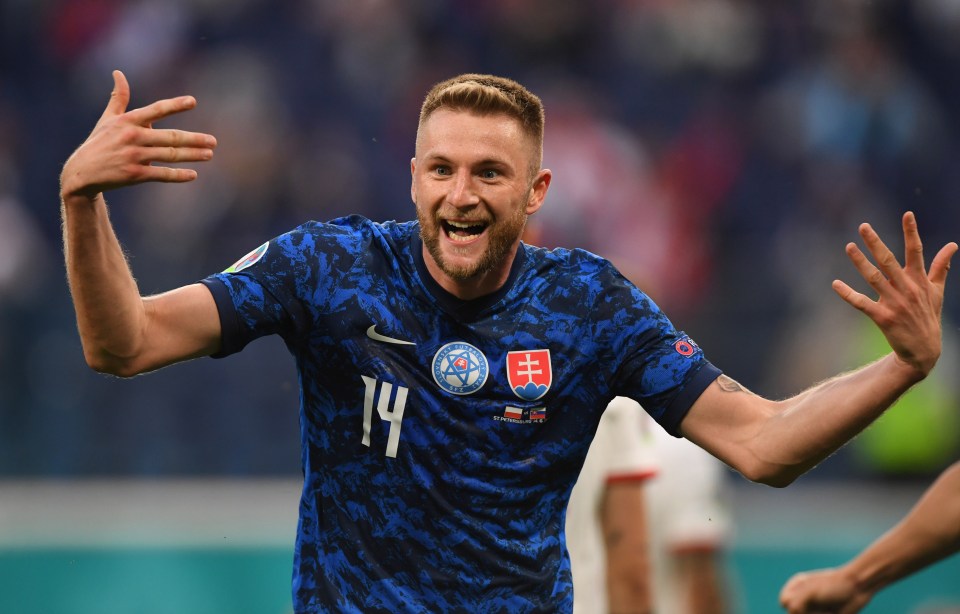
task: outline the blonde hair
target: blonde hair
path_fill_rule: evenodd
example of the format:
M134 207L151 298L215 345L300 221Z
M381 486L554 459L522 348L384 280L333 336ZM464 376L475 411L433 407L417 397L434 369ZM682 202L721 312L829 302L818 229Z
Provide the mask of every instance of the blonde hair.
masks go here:
M441 108L468 111L482 115L497 114L505 114L519 121L524 131L534 141L536 154L534 173L539 168L542 161L543 139L545 116L543 105L539 98L517 82L507 78L491 75L468 73L451 78L436 84L429 91L421 107L418 128L422 126L434 111Z

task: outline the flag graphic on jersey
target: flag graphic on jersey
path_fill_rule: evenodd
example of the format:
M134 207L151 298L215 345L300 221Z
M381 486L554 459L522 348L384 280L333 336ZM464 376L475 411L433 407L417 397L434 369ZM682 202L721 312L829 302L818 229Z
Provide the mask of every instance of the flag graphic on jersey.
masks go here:
M522 419L523 414L521 408L511 406L507 406L504 413L504 417L508 418L517 419Z
M552 372L549 349L539 350L508 351L507 360L507 374L509 384L515 395L523 400L534 401L544 396L549 389L552 382Z

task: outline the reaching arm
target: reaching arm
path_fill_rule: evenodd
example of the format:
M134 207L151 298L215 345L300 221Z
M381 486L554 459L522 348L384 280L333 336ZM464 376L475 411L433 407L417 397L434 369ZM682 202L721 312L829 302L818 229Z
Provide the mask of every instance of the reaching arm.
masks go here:
M154 369L173 362L215 352L219 348L220 328L216 307L210 292L199 283L150 298L142 298L111 224L103 191L144 182L186 182L197 178L193 169L153 166L153 162L177 163L210 160L217 142L211 135L153 128L152 124L173 114L192 109L197 103L191 96L169 99L127 112L131 92L123 73L114 71L114 90L106 109L88 139L66 160L61 176L61 209L67 274L86 360L96 370L127 376Z
M892 347L892 354L852 372L827 380L790 399L776 402L760 398L724 375L710 385L693 406L680 427L684 435L750 479L782 487L823 460L867 426L911 386L924 378L935 365L941 350L941 307L949 262L959 248L953 241L942 248L932 261L928 275L925 268L922 245L913 214L908 212L902 219L906 253L905 265L901 268L893 254L868 224L860 226L860 234L877 263L875 267L852 242L845 250L862 276L878 294L876 302L857 292L841 281L834 281L833 288L846 302L863 312L877 324Z
M879 590L960 550L960 461L946 470L925 493L906 517L897 525L849 562L841 567L797 574L788 581L780 595L781 604L791 614L804 614L810 612L839 612L850 614L860 611Z

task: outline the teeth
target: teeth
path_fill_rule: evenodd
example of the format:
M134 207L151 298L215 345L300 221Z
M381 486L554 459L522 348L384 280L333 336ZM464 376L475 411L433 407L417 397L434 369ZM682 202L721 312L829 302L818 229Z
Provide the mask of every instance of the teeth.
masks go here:
M459 229L467 229L480 224L475 224L471 223L448 220L447 223L452 226Z
M481 221L443 220L443 224L446 228L445 233L449 238L455 242L462 242L464 243L472 241L482 234L485 228L485 223Z

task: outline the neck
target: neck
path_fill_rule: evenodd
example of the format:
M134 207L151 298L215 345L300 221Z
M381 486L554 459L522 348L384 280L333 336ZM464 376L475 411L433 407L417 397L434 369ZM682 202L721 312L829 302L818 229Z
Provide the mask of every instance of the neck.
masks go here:
M478 274L466 279L455 279L443 271L424 245L422 249L424 263L430 275L442 289L461 300L472 300L492 293L502 288L509 278L519 245L519 241L504 262L493 270Z

